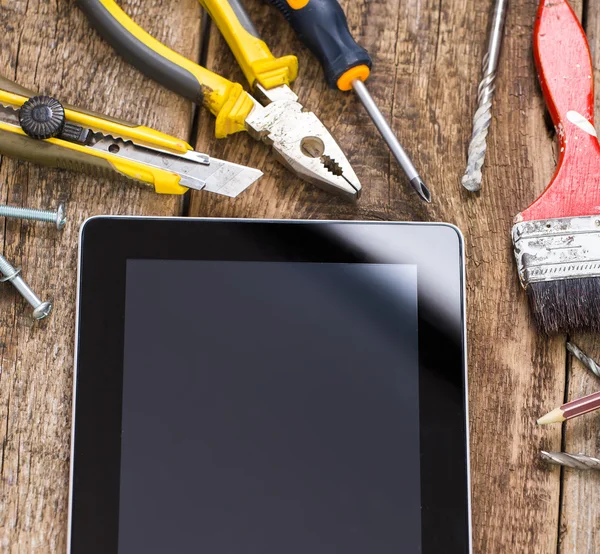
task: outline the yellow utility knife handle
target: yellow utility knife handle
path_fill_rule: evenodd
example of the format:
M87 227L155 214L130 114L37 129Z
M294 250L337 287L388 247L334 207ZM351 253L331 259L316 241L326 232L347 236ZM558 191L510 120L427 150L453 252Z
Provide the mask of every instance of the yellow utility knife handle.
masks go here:
M232 82L210 71L168 48L141 28L112 0L78 0L77 3L93 26L116 50L125 59L145 74L176 93L208 108L217 118L215 133L217 137L223 137L235 132L245 130L245 119L252 109L254 104L252 98L245 92L240 84Z
M199 0L200 4L204 7L226 40L241 68L249 84L253 88L257 82L268 90L278 86L289 85L296 79L298 71L298 61L296 57L291 55L277 58L272 54L265 42L261 39L248 14L239 0Z
M180 184L180 176L171 172L118 157L110 153L91 149L75 143L56 138L44 140L36 140L26 135L22 129L0 122L0 154L47 166L73 170L107 178L114 178L115 173L126 178L154 187L155 192L165 194L184 194L188 189Z
M50 166L81 170L97 174L108 175L113 171L128 178L153 186L157 193L170 194L184 194L188 189L179 184L181 177L175 173L116 156L109 152L94 149L87 146L56 138L37 140L27 136L21 128L0 122L0 153ZM65 106L65 117L70 122L103 134L121 138L125 140L133 140L136 144L182 155L191 150L191 146L184 141L150 128L106 118L102 115L80 110L71 106ZM34 93L0 76L0 105L10 106L16 109L20 108Z

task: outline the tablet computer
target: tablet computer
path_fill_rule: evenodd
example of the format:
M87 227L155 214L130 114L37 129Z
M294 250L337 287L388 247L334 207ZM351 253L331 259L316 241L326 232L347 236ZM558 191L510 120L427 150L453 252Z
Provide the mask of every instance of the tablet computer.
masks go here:
M81 231L69 532L70 554L465 554L470 552L469 472L465 365L464 256L461 234L451 225L428 224L97 217L87 221Z

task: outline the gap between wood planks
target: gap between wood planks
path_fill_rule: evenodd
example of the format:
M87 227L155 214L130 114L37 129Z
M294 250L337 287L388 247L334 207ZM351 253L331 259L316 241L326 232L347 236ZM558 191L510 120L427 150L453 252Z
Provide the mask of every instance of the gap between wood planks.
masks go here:
M588 14L588 10L591 9L591 0L582 0L582 9L581 22L584 29L587 33ZM595 61L594 59L593 62Z
M599 482L596 476L591 473L581 473L561 468L560 473L559 505L558 514L557 554L571 554L571 552L596 552L598 546L594 531L597 526L598 511L592 508L590 510L586 504L595 505L594 497ZM593 440L592 436L597 436L596 422L591 418L581 420L571 425L563 425L561 431L561 446L563 451L576 452L583 452L590 455L596 455L599 440ZM582 0L571 5L580 14L581 22L590 44L595 85L598 86L598 70L600 59L600 51L598 47L598 18L600 14L597 3L592 0ZM577 368L572 356L567 355L565 370L565 402L588 393L594 388L593 379L587 372ZM597 354L592 336L585 333L575 333L565 338L578 344L592 355ZM595 108L599 108L598 97L596 93Z
M561 546L562 542L561 529L561 524L562 520L565 490L565 467L561 465L559 472L559 496L558 501L557 536L556 553L561 554ZM572 357L568 353L565 358L565 385L563 399L563 404L568 401L570 386L569 388L571 365L572 367ZM567 443L566 431L566 427L562 424L561 433L561 451L565 451ZM571 339L567 334L564 345L566 351L566 343Z
M210 34L212 26L212 21L206 10L201 7L202 16L200 22L200 39L197 57L199 65L205 67L207 62ZM192 104L192 121L187 139L187 142L196 149L196 138L198 134L200 116L199 113L203 107L197 104ZM181 206L181 216L190 217L190 205L191 195L189 189L183 196Z

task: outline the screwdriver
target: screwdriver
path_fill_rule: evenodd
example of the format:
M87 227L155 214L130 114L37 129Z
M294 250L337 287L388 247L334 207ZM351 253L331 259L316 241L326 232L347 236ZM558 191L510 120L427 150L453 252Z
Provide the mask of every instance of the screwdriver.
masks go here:
M349 30L347 20L342 8L337 0L269 0L269 2L280 10L308 49L318 58L324 70L327 83L330 87L344 91L354 90L356 94L390 149L393 155L407 176L412 187L425 202L431 202L431 193L421 178L408 155L401 145L368 91L364 82L369 76L372 64L372 59L366 50L356 43Z

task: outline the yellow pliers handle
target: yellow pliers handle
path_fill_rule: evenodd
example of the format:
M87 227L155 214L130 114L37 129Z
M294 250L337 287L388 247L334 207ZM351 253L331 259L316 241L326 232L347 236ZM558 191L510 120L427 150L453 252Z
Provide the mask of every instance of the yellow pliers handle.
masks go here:
M298 71L298 61L296 57L291 55L276 58L271 52L265 42L261 39L240 0L199 0L200 4L204 7L226 40L241 68L248 82L253 89L257 82L266 89L269 90L278 86L289 85L296 79Z
M178 94L206 107L217 117L215 133L217 137L223 137L235 132L245 130L245 120L254 105L254 100L243 90L242 86L210 71L168 48L141 28L112 0L77 0L79 6L99 33L129 62L147 75Z

